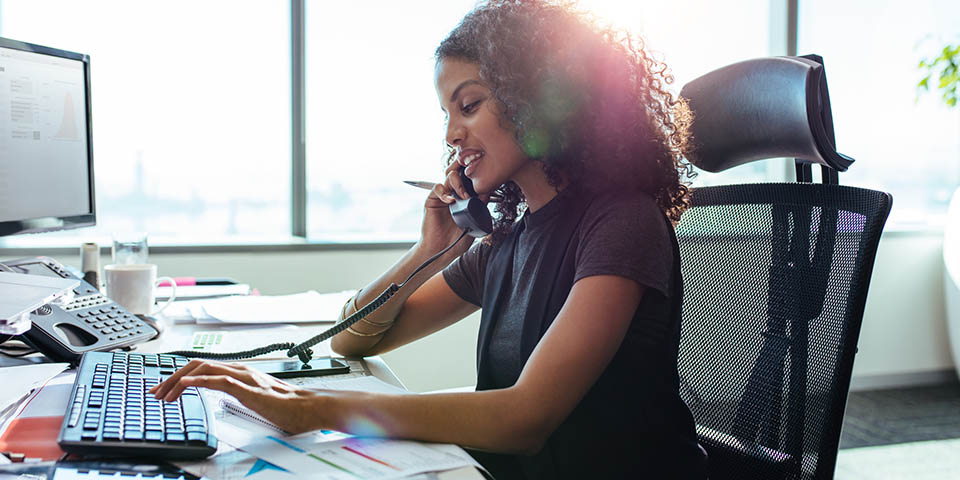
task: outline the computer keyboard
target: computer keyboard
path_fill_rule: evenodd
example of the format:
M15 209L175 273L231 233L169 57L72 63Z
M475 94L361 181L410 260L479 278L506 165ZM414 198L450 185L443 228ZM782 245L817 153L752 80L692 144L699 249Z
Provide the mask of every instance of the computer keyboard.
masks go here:
M217 439L213 432L213 417L197 387L188 387L175 402L167 402L156 399L147 391L187 363L186 357L157 354L143 354L119 352L86 352L82 357L58 440L61 450L73 454L117 457L136 456L147 456L155 458L203 458L213 454L217 448Z

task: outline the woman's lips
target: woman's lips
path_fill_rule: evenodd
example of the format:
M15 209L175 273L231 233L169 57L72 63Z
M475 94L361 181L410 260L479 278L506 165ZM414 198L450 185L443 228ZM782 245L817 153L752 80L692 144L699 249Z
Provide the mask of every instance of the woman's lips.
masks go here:
M464 174L469 177L476 168L476 164L481 160L484 155L483 151L477 151L473 150L471 151L466 151L461 154L460 163L465 167Z
M478 163L480 163L480 158L477 158L470 162L467 166L464 171L464 175L468 177L472 178L472 176L477 167Z

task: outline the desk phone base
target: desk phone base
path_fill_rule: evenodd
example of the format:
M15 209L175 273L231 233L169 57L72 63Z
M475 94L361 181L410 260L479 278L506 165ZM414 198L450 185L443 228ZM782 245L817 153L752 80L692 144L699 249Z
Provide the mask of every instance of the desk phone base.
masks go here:
M170 402L156 399L147 392L189 361L184 357L159 354L142 354L118 352L87 352L82 357L58 439L61 449L67 453L108 457L141 457L176 459L204 458L213 454L217 448L217 439L212 431L213 417L197 387L188 387L176 401Z
M157 330L102 294L93 286L74 275L58 262L48 257L35 257L2 262L16 273L41 275L64 278L75 278L81 280L81 284L74 291L74 299L67 305L48 305L31 313L32 327L19 338L53 360L60 362L78 363L82 354L89 351L104 351L127 347L150 340L159 334Z

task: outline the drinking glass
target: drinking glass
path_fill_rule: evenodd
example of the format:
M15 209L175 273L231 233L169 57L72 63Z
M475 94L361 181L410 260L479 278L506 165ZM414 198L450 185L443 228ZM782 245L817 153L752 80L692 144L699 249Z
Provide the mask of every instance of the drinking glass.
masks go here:
M132 264L146 264L148 255L148 242L146 233L116 233L113 235L112 258L112 262L119 265Z

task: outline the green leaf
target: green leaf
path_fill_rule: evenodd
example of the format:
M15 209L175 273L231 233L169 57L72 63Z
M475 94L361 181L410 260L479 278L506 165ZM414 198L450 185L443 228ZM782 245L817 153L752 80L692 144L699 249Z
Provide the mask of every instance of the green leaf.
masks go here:
M929 91L929 87L928 83L930 78L929 74L928 76L923 78L918 84L918 87Z
M956 97L952 97L947 99L946 98L946 102L949 107L953 107L956 106L957 102L957 98Z

